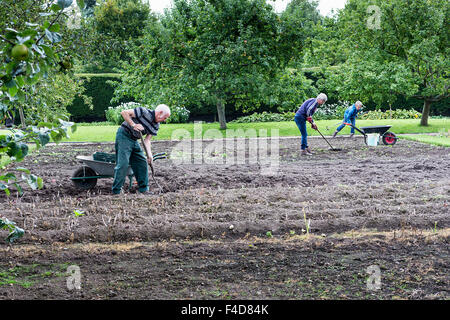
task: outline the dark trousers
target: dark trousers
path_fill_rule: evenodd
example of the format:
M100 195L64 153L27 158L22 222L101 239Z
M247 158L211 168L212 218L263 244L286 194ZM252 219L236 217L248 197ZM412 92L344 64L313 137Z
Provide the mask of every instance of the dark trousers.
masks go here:
M350 118L344 117L343 123L336 129L337 132L341 131L345 126L345 123L352 123L351 132L353 135L355 131L354 127L356 122L356 118Z
M115 146L116 154L116 165L114 169L114 180L112 190L113 194L119 194L125 181L129 165L132 169L138 184L138 188L139 192L143 192L148 191L148 166L146 157L138 142L131 138L130 134L122 127L119 128L116 134Z
M307 148L308 148L307 141L307 137L306 120L303 116L299 115L295 115L294 120L296 124L300 131L301 135L301 149L304 150Z

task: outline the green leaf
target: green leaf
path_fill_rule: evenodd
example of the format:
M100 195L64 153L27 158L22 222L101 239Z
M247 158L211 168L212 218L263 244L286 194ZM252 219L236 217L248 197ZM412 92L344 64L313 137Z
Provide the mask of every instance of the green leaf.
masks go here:
M54 32L58 32L60 30L60 26L59 24L55 24L48 28L49 31Z
M39 185L38 181L38 177L36 175L32 174L30 174L27 178L26 180L29 186L34 190L38 189Z
M72 4L73 0L58 0L57 3L60 8L64 9L70 7Z
M52 11L57 13L58 12L62 9L61 5L60 7L59 4L53 4L50 8Z
M33 43L32 46L32 47L36 52L42 56L45 56L45 50L44 50L40 47Z
M16 95L19 89L19 88L15 86L15 87L8 88L10 89L8 91L10 96L13 97Z
M75 124L72 122L68 122L61 119L58 119L62 127L65 128L73 126Z
M40 177L37 178L37 183L38 189L42 189L43 187L43 179Z
M77 4L80 9L82 10L86 7L85 6L84 0L77 0Z
M20 238L24 235L24 230L20 228L15 226L14 229L14 231L9 234L6 239L7 242L12 243L16 240Z
M24 194L23 193L23 190L21 186L17 183L14 183L14 185L16 188L19 194L20 195Z
M23 76L17 76L16 78L16 82L17 84L20 88L24 86L25 84L25 82Z
M63 137L63 135L62 135L58 132L53 131L50 133L51 137L55 143L57 143L61 141Z
M16 39L17 37L18 44L22 44L31 39L31 37L29 36L23 37L17 36Z
M48 57L53 58L54 56L54 52L52 48L46 45L41 45L40 48L42 48L45 53Z
M40 132L38 135L39 140L41 145L44 146L48 143L50 142L50 137L48 133L44 133Z
M49 29L45 29L45 34L48 40L50 40L50 42L55 43L60 42L62 38L60 34L56 32L51 32Z
M26 168L22 167L17 167L16 170L27 173L28 174L30 174L30 170Z
M4 85L8 88L12 88L17 87L16 81L14 80L12 80L8 82Z

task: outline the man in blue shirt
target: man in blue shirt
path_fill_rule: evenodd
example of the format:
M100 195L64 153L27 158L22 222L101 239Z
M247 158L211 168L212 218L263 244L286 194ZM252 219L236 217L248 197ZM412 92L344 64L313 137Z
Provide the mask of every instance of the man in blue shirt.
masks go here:
M354 136L355 129L354 128L356 120L357 115L358 117L358 112L360 112L363 106L363 104L359 101L356 102L344 112L344 118L343 122L336 130L333 135L333 138L336 137L337 133L344 128L346 124L352 124L350 137Z
M313 153L308 146L307 142L307 138L306 121L308 121L313 129L317 131L317 127L312 118L313 115L316 111L319 105L323 104L327 101L327 97L324 93L320 93L316 98L311 98L305 101L300 107L296 113L294 120L301 133L301 155L312 155Z
M114 169L114 180L112 188L113 194L120 194L129 167L130 165L138 183L138 191L145 194L148 190L148 167L147 163L151 165L152 155L150 141L152 136L156 136L159 128L159 123L165 121L170 115L170 110L168 106L162 104L157 106L154 111L143 107L139 107L132 109L128 109L121 112L124 121L117 131L115 143L116 157L116 165ZM146 136L144 140L144 147L148 152L149 158L147 159L139 144L140 132Z

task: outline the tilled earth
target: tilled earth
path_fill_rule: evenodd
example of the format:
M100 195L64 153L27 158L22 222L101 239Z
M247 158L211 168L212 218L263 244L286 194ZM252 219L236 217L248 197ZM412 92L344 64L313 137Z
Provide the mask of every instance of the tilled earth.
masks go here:
M449 299L449 247L450 149L401 140L394 146L367 147L361 139L341 137L329 140L338 151L331 151L322 138L310 138L310 145L316 153L312 156L300 156L300 138L221 140L185 143L177 141L152 141L153 153L168 152L169 159L155 161L155 177L163 191L150 179L151 195L138 195L134 184L120 196L111 195L112 178L99 179L96 186L88 192L75 188L70 177L80 165L76 155L90 155L97 151L114 153L113 144L63 144L45 147L27 158L21 165L44 179L44 189L35 191L27 190L21 198L13 191L10 198L1 193L2 215L26 230L24 237L11 246L0 246L0 298L13 299L318 299ZM80 266L81 289L69 290L66 282L69 265ZM369 289L372 266L380 272L380 287ZM76 210L83 211L84 215L75 217Z

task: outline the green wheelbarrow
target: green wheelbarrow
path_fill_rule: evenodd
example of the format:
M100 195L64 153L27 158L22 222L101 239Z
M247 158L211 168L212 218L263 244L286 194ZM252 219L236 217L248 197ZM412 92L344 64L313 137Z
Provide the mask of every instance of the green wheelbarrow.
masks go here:
M75 157L84 165L75 170L71 178L72 182L77 189L88 190L95 187L98 179L107 178L114 178L115 154L99 153L95 153L94 155L88 156L79 156ZM132 186L132 181L134 174L130 165L127 174L129 181L129 190ZM167 158L167 154L164 152L153 155L153 161Z

